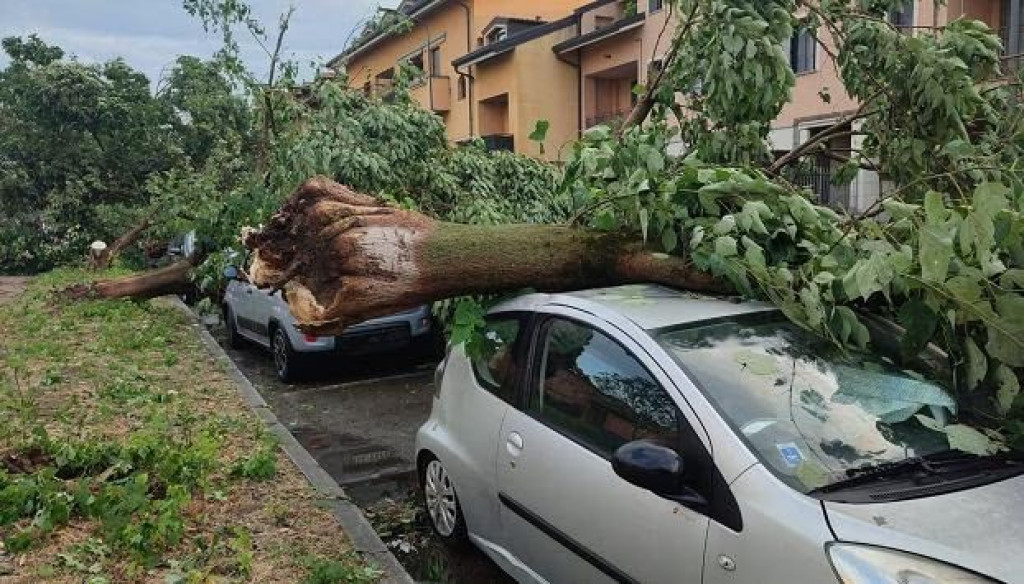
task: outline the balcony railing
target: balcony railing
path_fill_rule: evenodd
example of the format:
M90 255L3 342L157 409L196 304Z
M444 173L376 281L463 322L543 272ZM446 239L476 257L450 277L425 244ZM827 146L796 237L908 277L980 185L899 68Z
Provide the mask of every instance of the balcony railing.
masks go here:
M826 156L821 155L807 158L800 164L790 167L785 173L788 179L795 184L808 188L819 196L820 203L836 209L849 209L851 184L835 184L834 180L839 169L840 163Z
M1016 76L1024 67L1024 53L1020 54L1002 56L1000 60L1001 64L1000 67L1003 74Z
M481 136L485 146L488 151L505 151L514 152L514 136L511 134L493 134L489 135Z
M430 109L436 113L441 113L450 111L451 107L451 87L450 78L446 76L434 76L428 77L424 76L420 82L412 87L410 92L413 98L417 101L425 108Z
M622 124L627 119L631 112L630 108L616 111L596 114L586 119L586 127L589 128L599 125L606 125L614 127Z

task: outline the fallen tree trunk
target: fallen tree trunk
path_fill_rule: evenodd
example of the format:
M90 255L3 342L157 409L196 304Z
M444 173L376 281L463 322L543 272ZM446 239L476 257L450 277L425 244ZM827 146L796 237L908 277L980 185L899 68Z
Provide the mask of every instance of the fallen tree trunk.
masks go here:
M250 277L257 286L283 288L293 313L305 331L333 335L352 324L444 298L531 288L548 292L636 282L653 282L698 291L726 291L726 286L698 270L685 258L650 252L636 241L617 234L594 232L565 226L539 225L470 226L436 221L418 213L386 207L372 197L356 193L322 176L304 183L263 230L246 234L246 245L255 252Z
M191 271L195 267L194 260L185 259L161 268L126 277L75 285L64 292L72 298L78 299L91 298L124 298L147 299L169 294L181 294L190 290L193 285L190 276Z
M90 259L89 266L92 269L104 269L109 268L113 260L126 248L134 243L151 227L153 216L151 215L146 217L139 223L126 233L120 237L110 246L105 249L97 256Z

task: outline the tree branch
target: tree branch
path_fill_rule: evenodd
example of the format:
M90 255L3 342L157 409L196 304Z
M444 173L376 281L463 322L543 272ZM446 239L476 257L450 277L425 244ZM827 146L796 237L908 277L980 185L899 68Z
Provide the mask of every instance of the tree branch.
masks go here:
M683 39L695 23L695 18L699 3L694 3L681 29L676 33L669 51L663 60L656 77L653 81L649 79L644 93L638 101L625 121L620 127L617 134L620 138L630 127L641 124L649 115L655 104L655 94L663 79L666 71L670 69L672 63L677 57ZM665 24L658 38L660 43L661 36L672 19L671 3Z

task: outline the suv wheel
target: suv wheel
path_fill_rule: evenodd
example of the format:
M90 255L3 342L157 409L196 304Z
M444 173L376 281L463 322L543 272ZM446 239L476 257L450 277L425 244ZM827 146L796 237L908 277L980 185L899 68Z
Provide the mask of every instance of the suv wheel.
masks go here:
M432 528L439 537L447 543L453 544L462 542L466 537L466 527L460 504L450 477L444 465L437 458L431 458L424 468L421 478L421 486L424 498L424 502Z
M226 327L229 346L234 349L241 349L245 341L238 331L234 313L229 306L225 306L223 313Z
M286 332L279 327L275 327L272 337L271 348L275 365L275 371L279 379L284 382L291 382L297 379L299 368L299 356L292 346Z

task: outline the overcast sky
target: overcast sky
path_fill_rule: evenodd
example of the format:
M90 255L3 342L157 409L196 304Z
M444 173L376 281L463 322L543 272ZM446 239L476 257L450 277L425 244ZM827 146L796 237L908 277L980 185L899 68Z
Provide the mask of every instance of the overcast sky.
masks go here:
M144 72L154 85L163 71L180 53L207 57L219 47L218 39L205 34L199 21L190 17L183 9L181 0L0 0L0 37L21 36L36 33L48 43L58 45L85 62L103 61L122 56L135 68ZM271 30L276 30L277 17L291 5L297 7L285 43L286 51L303 63L313 60L324 62L338 53L352 30L372 14L378 5L392 7L398 5L398 0L248 0L259 18ZM244 49L244 56L251 69L263 76L269 58L247 37L239 37ZM0 69L8 64L8 58L0 50Z

